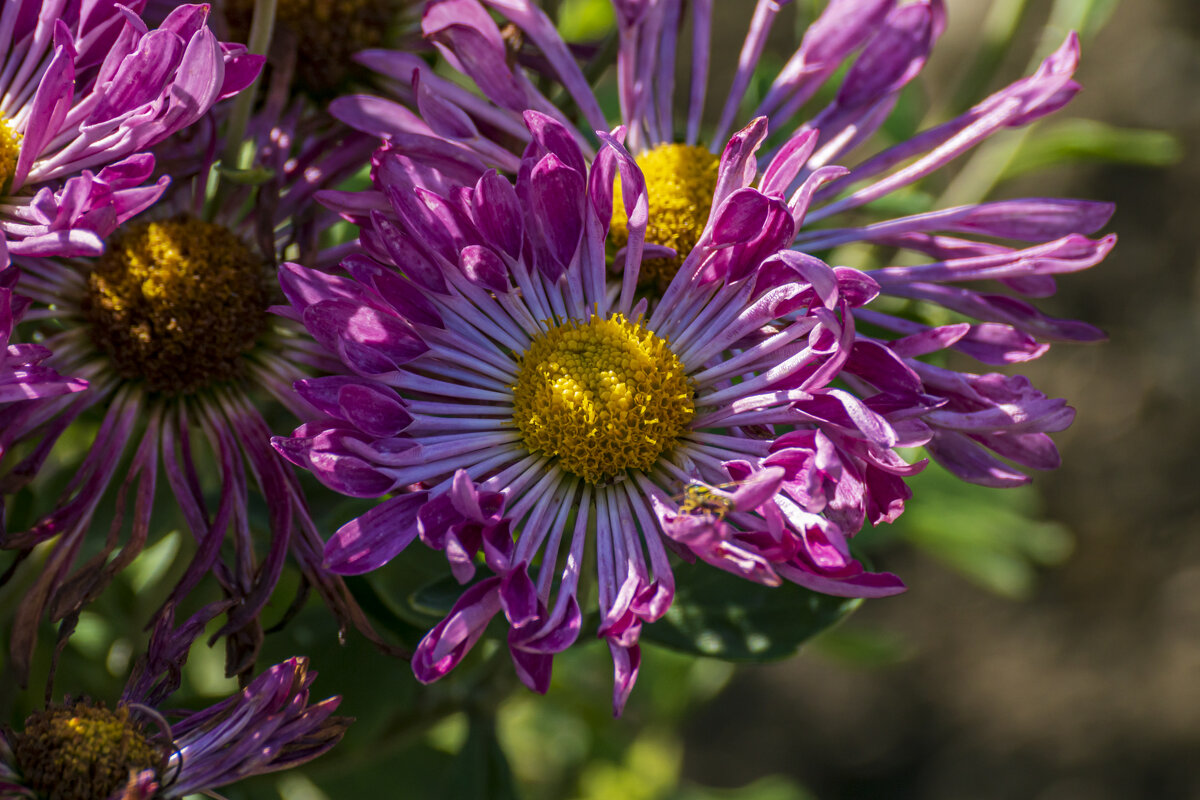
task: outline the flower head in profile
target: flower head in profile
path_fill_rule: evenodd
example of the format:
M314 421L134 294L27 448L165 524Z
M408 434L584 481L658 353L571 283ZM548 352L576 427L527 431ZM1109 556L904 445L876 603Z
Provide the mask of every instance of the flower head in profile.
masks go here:
M451 671L498 613L508 621L508 645L519 676L531 689L546 691L553 656L576 640L582 621L579 599L593 575L598 588L600 628L615 663L614 708L621 709L638 673L640 627L663 616L675 595L669 551L769 586L788 581L828 594L855 597L890 595L904 588L892 574L868 572L851 554L840 519L881 518L891 513L910 467L890 451L910 434L849 393L829 385L851 353L853 310L877 291L871 278L783 248L772 252L729 247L759 222L753 211L771 200L752 188L724 199L688 260L652 309L636 287L648 209L643 174L621 143L622 130L597 134L603 144L589 166L569 130L551 117L531 110L524 115L531 139L514 183L477 163L445 161L446 151L385 147L374 158L375 191L326 199L352 205L365 253L343 259L344 278L286 263L280 273L293 315L344 366L344 375L299 380L297 392L325 415L274 441L280 452L344 495L388 498L338 530L325 546L325 562L334 573L359 574L381 567L417 539L444 553L456 578L468 586L450 613L420 643L412 661L417 678L429 682ZM621 285L609 283L606 250L618 174L628 234ZM721 180L742 166L732 157L720 165ZM808 438L780 434L796 425L811 425Z
M7 798L59 798L63 800L142 800L178 798L210 791L254 775L289 769L322 755L339 742L351 720L333 715L341 699L336 697L309 704L309 688L317 674L308 670L307 659L294 658L263 671L238 694L172 723L138 692L129 690L114 709L83 699L33 713L19 732L0 732L0 796Z
M43 331L48 365L91 383L88 391L0 410L0 491L10 494L37 477L47 459L64 459L59 444L71 426L97 425L94 442L53 504L34 508L28 528L4 532L0 546L24 556L41 543L50 543L47 558L19 606L10 647L17 675L26 675L42 620L69 621L144 549L165 533L162 506L155 510L156 488L164 484L197 548L157 617L170 618L193 590L212 575L230 601L220 635L230 637L230 671L244 673L251 668L263 635L260 615L291 555L343 624L370 630L339 578L320 570L321 546L294 473L272 450L265 414L289 413L308 418L314 411L291 391L293 376L337 365L291 322L268 313L278 294L274 268L285 252L322 262L316 236L333 218L310 201L315 190L357 168L373 146L326 135L309 136L295 118L277 117L252 121L259 166L269 175L262 184L226 186L219 202L205 203L205 146L192 150L193 179L179 172L163 200L143 218L121 226L100 258L27 258L16 288L34 301L26 323ZM265 505L265 524L252 523L258 496ZM106 498L116 501L111 517L97 514Z
M1048 318L1029 301L1054 294L1055 276L1090 268L1106 257L1116 237L1088 238L1106 224L1114 208L1108 203L1056 198L1027 198L954 207L895 219L880 218L868 204L916 184L1000 131L1027 125L1065 106L1081 88L1072 78L1080 53L1074 33L1034 71L955 117L881 150L873 143L907 85L921 72L945 26L944 0L829 0L749 115L741 111L782 2L757 0L727 94L713 103L709 90L714 3L676 0L614 0L619 38L617 69L620 119L606 120L581 68L547 16L529 0L433 0L421 21L424 34L485 97L466 91L409 54L372 50L360 58L390 81L394 99L351 95L332 104L333 113L351 125L401 143L437 136L486 164L514 175L529 137L519 124L525 108L567 119L539 88L554 78L584 124L567 129L587 156L593 130L625 125L628 145L644 174L649 201L643 283L659 296L691 253L723 199L752 187L761 195L746 237L709 256L718 261L738 249L766 256L783 246L819 256L851 242L878 245L880 257L907 265L872 270L879 297L852 312L858 324L844 381L861 397L887 396L889 420L928 426L932 456L962 479L1000 487L1028 481L1024 468L1050 469L1060 462L1048 433L1065 429L1074 415L1064 401L1048 398L1019 376L949 372L918 359L939 350L954 350L993 367L1039 358L1053 341L1096 341L1104 335L1088 323ZM493 13L520 31L524 49L536 49L538 58L516 58ZM619 248L626 238L618 194L609 242ZM830 101L819 106L819 90L844 69ZM927 325L922 319L948 317L953 324ZM715 127L707 128L705 108L715 108ZM719 153L737 166L719 172Z
M217 101L242 90L257 76L263 58L246 54L244 47L219 42L207 25L208 5L180 5L153 31L134 13L143 3L131 3L131 7L95 2L53 4L37 0L6 1L0 19L0 195L0 231L13 255L98 255L104 238L119 225L152 204L165 190L167 178L152 181L155 162L148 149L200 119Z

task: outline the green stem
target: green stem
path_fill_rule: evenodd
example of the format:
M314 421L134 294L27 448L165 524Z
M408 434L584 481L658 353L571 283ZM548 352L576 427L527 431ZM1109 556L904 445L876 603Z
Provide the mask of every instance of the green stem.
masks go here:
M244 169L250 165L241 163L243 141L257 95L259 81L257 78L253 83L239 94L235 99L226 130L226 144L222 153L221 162L226 169ZM276 6L276 0L256 0L252 20L247 47L251 54L264 55L268 52L274 29ZM218 188L218 202L225 187Z

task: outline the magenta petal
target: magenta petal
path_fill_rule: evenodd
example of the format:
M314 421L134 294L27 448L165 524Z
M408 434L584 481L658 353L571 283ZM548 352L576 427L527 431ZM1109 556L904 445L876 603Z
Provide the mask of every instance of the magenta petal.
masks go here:
M493 170L489 170L476 183L472 199L472 216L480 232L490 244L498 248L511 258L516 258L520 255L523 227L523 219L520 202L511 183Z
M583 226L582 203L585 187L584 175L566 165L554 154L548 154L535 165L531 173L529 186L530 206L527 215L527 224L540 241L549 261L539 261L538 267L552 280L562 273L571 262L582 238Z
M499 293L507 293L510 289L507 268L502 259L491 250L483 246L472 245L463 249L459 255L459 264L465 276L473 283L488 290Z
M636 682L640 665L640 645L625 646L610 639L608 643L613 661L614 669L613 713L616 718L621 715Z
M890 573L861 573L852 577L840 578L829 578L796 566L784 566L779 568L780 574L794 583L817 592L834 596L856 598L876 598L896 595L906 590L904 583L896 576Z
M933 42L933 14L929 4L917 2L898 8L889 15L881 31L869 42L844 79L838 91L837 102L841 107L865 107L908 82L920 70Z
M391 268L385 267L369 256L353 254L342 260L340 266L361 283L374 288L380 298L402 318L414 324L442 328L444 324L434 304L406 277L420 269L412 265L403 275ZM412 259L406 264L415 265L420 256L413 250Z
M87 120L88 124L98 124L121 116L151 101L159 95L162 87L175 71L184 50L184 42L179 35L168 30L160 29L148 33L141 38L135 51L124 58L105 90L100 103L96 105Z
M358 370L365 374L380 374L392 371L424 353L428 348L414 332L400 320L372 308L337 299L320 301L306 308L303 313L304 324L316 340L333 352L344 354Z
M226 59L224 80L220 88L217 100L222 100L232 97L250 86L257 79L267 61L265 56L246 53L242 53Z
M513 629L519 629L536 620L538 613L538 601L536 588L529 577L525 565L518 565L503 576L500 589L500 597L508 622Z
M57 135L73 101L75 73L71 55L65 48L57 48L53 57L42 76L32 102L18 159L12 177L12 190L19 189L45 145Z
M92 230L62 230L8 242L8 250L12 255L29 256L94 257L101 255L104 251L103 240Z
M722 154L718 172L718 179L713 198L712 208L719 208L730 194L737 190L750 186L756 176L758 168L756 154L758 149L767 136L767 121L765 117L758 117L731 137Z
M357 518L341 526L325 545L324 565L333 572L344 575L358 575L374 570L391 560L410 544L417 535L417 513L426 500L427 492L417 492L391 498L375 506Z
M939 431L925 447L935 460L953 474L968 482L995 488L1005 488L1023 485L1030 482L1029 477L996 458L966 436L950 431Z
M770 210L771 200L757 190L749 188L740 188L731 193L718 209L712 220L712 236L713 244L719 247L746 241L763 230Z
M507 50L498 27L480 4L471 0L436 0L428 5L422 20L422 29L426 37L435 42L475 83L486 97L504 108L519 111L529 106L525 93L507 63Z
M766 194L783 194L797 177L815 148L817 142L818 132L814 130L802 130L791 137L770 161L759 183L760 190Z
M279 278L281 287L288 300L297 310L302 312L310 306L322 301L339 298L350 300L362 297L362 289L352 281L317 270L308 268L291 262L285 262L279 266Z
M331 489L352 497L380 497L396 488L396 481L388 474L379 470L358 456L339 452L314 449L307 451L304 466L310 469L319 480ZM273 442L279 450L281 444L276 436Z
M543 653L527 651L513 645L510 640L509 648L511 657L519 679L528 688L540 694L545 694L549 688L552 671L553 656ZM517 632L513 629L510 633L510 639Z
M566 166L582 175L586 174L586 163L578 144L567 128L559 120L537 111L529 110L524 112L523 119L540 151L538 155L552 154Z
M479 134L468 115L455 105L444 100L419 81L420 70L414 70L412 74L412 86L417 98L418 109L422 118L437 135L450 139L472 139Z
M415 675L420 682L427 683L439 679L455 667L482 635L491 619L501 608L499 597L499 577L492 577L484 580L467 589L455 604L450 613L422 639L412 657L412 667Z
M403 269L404 275L427 289L439 293L446 293L445 277L439 268L424 254L424 250L383 215L374 210L371 214L372 229L378 236L393 264Z

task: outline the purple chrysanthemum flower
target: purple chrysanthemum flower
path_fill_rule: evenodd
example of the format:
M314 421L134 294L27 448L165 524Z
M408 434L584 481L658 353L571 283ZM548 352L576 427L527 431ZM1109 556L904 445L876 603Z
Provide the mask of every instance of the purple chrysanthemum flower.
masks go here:
M257 76L263 58L246 54L243 46L220 43L206 24L208 5L181 5L152 32L135 13L145 2L121 6L110 2L50 3L39 0L6 1L0 19L0 212L0 230L12 255L97 255L102 249L102 240L119 225L155 202L165 189L167 177L152 182L154 159L146 150L201 118L216 102L245 88Z
M385 147L374 157L375 192L328 196L360 224L364 253L342 260L349 279L285 263L280 274L294 317L349 370L347 375L300 380L296 390L326 416L275 440L278 451L345 495L390 498L338 530L325 547L325 562L334 573L359 574L381 567L417 538L445 554L458 581L471 582L481 561L491 574L470 584L449 614L419 644L412 663L418 679L431 682L451 670L501 611L510 625L508 644L519 675L533 690L547 690L552 658L579 635L581 583L594 568L602 617L598 634L608 642L615 664L614 706L619 712L637 676L641 625L661 618L675 594L668 550L767 585L789 581L828 594L853 597L890 595L904 588L892 574L867 572L849 551L844 521L886 517L912 468L890 448L923 442L922 431L895 425L847 392L831 387L854 340L851 310L875 296L876 284L857 270L835 269L798 252L730 247L755 232L759 223L734 196L718 195L716 213L679 273L652 309L636 290L647 216L646 188L639 168L620 142L624 131L597 134L602 144L590 167L566 126L531 110L524 116L531 138L513 183L479 164L445 159L446 151ZM627 238L623 282L609 285L606 250L618 174ZM729 186L743 167L735 152L720 163L720 186ZM806 425L808 436L775 431Z
M55 798L62 800L163 800L205 793L251 776L293 768L323 754L339 742L351 719L332 715L340 702L338 696L310 705L309 688L317 674L308 670L307 659L293 658L272 667L254 679L240 693L203 710L184 714L181 720L171 723L153 707L158 704L131 686L114 710L82 699L31 714L20 733L0 732L0 797L16 800Z
M890 420L918 417L931 429L930 453L955 474L971 482L1004 486L1028 481L1021 468L1053 468L1059 460L1048 434L1070 425L1073 409L1036 391L1024 378L956 373L920 362L916 358L947 347L994 366L1035 359L1048 349L1047 341L1095 341L1104 335L1088 323L1048 318L1026 300L1054 293L1055 275L1089 268L1105 258L1116 238L1088 239L1110 219L1112 204L1069 199L1035 198L991 202L872 222L868 204L928 176L1000 130L1023 126L1063 107L1080 89L1072 79L1080 51L1074 33L1030 75L991 95L963 114L865 158L860 155L891 112L905 86L920 72L946 22L943 0L830 0L751 114L739 121L739 110L782 2L758 0L716 128L701 146L709 67L713 3L673 0L614 0L620 41L617 72L622 118L606 121L581 69L547 17L529 0L431 0L422 19L425 35L485 96L481 98L446 80L412 55L383 51L364 53L361 59L392 81L393 94L417 112L380 97L354 96L335 101L331 111L352 126L409 146L435 136L455 146L448 150L514 174L528 137L519 124L524 109L536 108L565 121L533 78L556 77L586 125L569 133L588 154L591 130L626 125L630 147L646 177L649 200L647 243L675 251L642 263L641 276L661 291L698 242L720 198L755 185L758 195L743 194L743 215L755 218L754 236L730 246L770 254L787 243L800 252L820 253L842 244L865 242L903 251L928 263L873 270L881 299L853 312L860 329L843 378L860 396L887 395ZM539 51L538 76L527 76L491 14L503 15ZM676 117L676 57L684 21L690 21L691 41L686 105ZM913 320L911 310L923 304L939 305L963 321L931 326ZM830 103L806 116L801 112L822 86L846 63L846 71ZM719 184L717 152L738 163ZM620 246L624 238L619 201L611 239ZM1000 290L967 287L997 281Z
M374 635L340 579L320 569L321 545L295 475L271 447L266 414L288 412L305 419L315 412L290 389L295 375L339 366L289 320L268 313L278 294L274 268L285 255L337 262L337 252L321 253L316 238L335 218L312 202L313 191L341 180L367 158L374 144L356 134L307 136L298 107L282 115L269 95L266 111L250 125L260 170L271 177L256 186L226 186L220 202L205 204L204 191L215 146L193 140L191 181L178 175L161 202L141 220L126 223L111 238L102 258L27 258L17 289L35 301L26 318L45 327L43 344L55 369L90 381L90 391L0 410L0 492L11 494L34 478L71 426L98 424L93 443L52 508L35 508L30 527L0 536L0 548L18 551L18 562L40 544L52 542L38 576L20 603L10 646L17 675L26 675L42 618L69 621L164 530L155 526L155 490L163 477L197 549L157 617L171 619L182 600L211 573L232 602L220 634L231 637L229 670L242 673L251 668L263 634L260 616L291 553L340 621ZM265 505L265 532L252 525L250 494L256 487ZM106 497L115 497L115 512L105 531L96 530L97 508ZM181 156L174 144L167 160Z
M0 408L15 402L52 397L83 390L87 385L86 381L62 376L42 363L51 352L41 345L10 342L13 331L29 304L29 300L14 293L19 271L5 259L0 264Z

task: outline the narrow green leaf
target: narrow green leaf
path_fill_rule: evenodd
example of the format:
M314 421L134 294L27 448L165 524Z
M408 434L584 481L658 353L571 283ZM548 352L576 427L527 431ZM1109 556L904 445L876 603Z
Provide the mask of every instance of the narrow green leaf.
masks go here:
M1042 128L1026 139L1006 167L1001 177L1005 179L1056 164L1083 161L1105 162L1157 167L1174 164L1182 158L1183 150L1177 138L1164 131L1122 128L1091 120L1069 119Z

